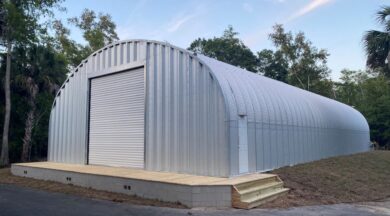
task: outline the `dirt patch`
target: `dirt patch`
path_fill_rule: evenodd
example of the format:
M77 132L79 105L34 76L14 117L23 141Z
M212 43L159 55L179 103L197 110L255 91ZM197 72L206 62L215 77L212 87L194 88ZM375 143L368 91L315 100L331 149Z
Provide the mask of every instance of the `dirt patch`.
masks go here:
M71 185L59 183L51 181L47 181L39 180L28 178L15 176L11 174L9 168L0 169L0 184L12 184L27 187L48 191L62 193L84 197L88 198L108 200L116 202L144 205L164 207L179 208L186 208L186 206L176 203L163 202L158 200L147 199L135 196L128 195L117 193L108 192L87 188Z
M271 172L278 175L284 182L286 187L292 189L288 194L274 201L261 206L261 208L284 208L298 206L343 203L374 201L381 200L390 197L390 151L374 151L363 153L347 156L335 157L304 164L288 167L278 169Z

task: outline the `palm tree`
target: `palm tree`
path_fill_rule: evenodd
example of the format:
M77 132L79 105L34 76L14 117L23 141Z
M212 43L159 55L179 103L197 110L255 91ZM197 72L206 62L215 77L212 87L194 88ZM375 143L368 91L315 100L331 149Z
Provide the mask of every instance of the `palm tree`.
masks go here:
M367 61L366 63L368 67L372 69L377 69L381 73L387 76L390 76L390 6L383 6L376 14L376 18L379 24L380 24L384 27L384 31L380 31L374 30L367 31L363 38L364 45L367 57Z
M24 135L22 141L22 148L21 161L26 162L30 160L31 150L34 139L34 131L40 130L35 128L39 126L40 119L45 115L48 117L50 112L50 106L52 98L59 88L59 86L65 79L67 71L65 61L61 60L60 55L53 50L50 46L37 45L33 45L28 47L15 47L13 54L19 61L15 62L15 66L14 81L15 88L17 87L21 94L23 94L26 101L27 109L25 120ZM45 105L47 100L50 101L49 106ZM46 97L50 95L50 99ZM48 124L44 122L40 124Z

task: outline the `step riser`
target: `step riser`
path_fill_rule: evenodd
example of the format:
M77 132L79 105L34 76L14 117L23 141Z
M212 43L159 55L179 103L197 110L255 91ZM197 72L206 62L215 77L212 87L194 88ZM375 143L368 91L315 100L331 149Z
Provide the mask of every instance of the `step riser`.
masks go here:
M240 199L243 200L250 199L255 197L259 197L276 190L278 189L282 189L283 187L283 183L266 188L256 191L251 192L249 193L241 194Z
M248 194L254 192L263 190L268 188L279 187L283 187L283 182L279 181L280 182L274 182L266 184L258 185L251 188L249 188L245 190L239 190L239 192L241 195Z
M275 199L284 194L288 192L289 189L283 188L283 183L279 177L275 176L270 178L256 180L235 185L232 188L232 206L236 208L250 209Z
M269 202L276 199L282 195L286 194L288 191L288 190L268 197L255 202L249 203L248 204L246 209L250 209L261 205L265 203Z
M249 188L254 187L258 185L261 185L270 183L275 182L280 180L276 177L269 177L269 178L257 180L251 182L247 182L242 184L235 185L238 191L243 190L245 190Z

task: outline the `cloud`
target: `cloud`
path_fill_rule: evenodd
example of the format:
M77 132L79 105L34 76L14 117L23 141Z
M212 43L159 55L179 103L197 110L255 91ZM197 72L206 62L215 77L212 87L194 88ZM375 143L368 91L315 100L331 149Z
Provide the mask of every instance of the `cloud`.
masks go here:
M180 27L191 19L196 15L193 14L191 14L189 15L175 19L168 25L167 30L169 32L173 32L177 31Z
M254 9L253 9L252 5L249 4L249 3L245 3L242 5L244 10L249 13L252 13Z
M305 5L285 20L284 21L276 22L285 24L305 15L313 11L330 3L335 0L312 0L307 4ZM255 47L261 43L261 42L265 42L268 38L268 33L272 32L272 28L267 28L265 29L260 29L251 33L247 34L243 39L244 43L250 47ZM273 1L281 3L285 3L287 1L283 0L273 0Z
M311 2L310 2L303 7L298 11L288 18L287 22L294 20L307 14L315 10L332 2L334 0L311 0Z

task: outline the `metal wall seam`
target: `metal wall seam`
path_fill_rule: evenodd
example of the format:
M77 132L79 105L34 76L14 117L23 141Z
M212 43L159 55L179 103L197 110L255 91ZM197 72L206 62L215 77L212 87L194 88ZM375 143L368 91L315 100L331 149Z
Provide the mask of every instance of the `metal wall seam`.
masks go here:
M312 93L263 77L256 79L261 76L253 74L249 74L251 81L258 84L256 97L252 94L248 94L253 105L259 105L253 101L260 99L259 95L263 95L271 101L268 102L273 108L269 114L270 120L269 124L270 130L263 124L268 120L263 119L261 130L262 137L261 142L265 144L263 154L257 153L257 157L263 156L267 157L266 148L271 148L271 157L262 159L265 166L260 171L267 170L286 165L299 163L336 155L345 154L351 152L350 148L360 151L368 150L369 132L364 117L352 108L340 103ZM238 75L246 71L226 65L226 64L204 56L200 56L201 60L207 64L212 69L213 73L224 81L220 83L235 83L237 78L243 81L247 79L240 76L230 75L234 73ZM356 143L354 147L350 147L348 140L353 140L356 135L355 128L359 128L366 136ZM245 89L252 91L251 85L242 85L240 91L231 91L234 97L241 98L241 91L245 92ZM231 135L230 140L232 146L236 145L237 141ZM235 117L232 111L229 116L231 122ZM236 133L231 126L230 134ZM294 151L287 151L292 146ZM295 115L291 119L289 115ZM258 162L262 158L256 158ZM269 160L273 163L267 164ZM229 104L233 108L235 105ZM255 142L259 142L258 138Z
M80 82L80 78L79 78L82 68L79 68L74 74L73 78L74 88L74 95L72 98L73 104L74 102L73 109L73 113L74 113L72 121L73 122L72 131L72 148L71 155L72 153L71 160L75 163L77 163L78 153L77 149L79 141L78 138L79 138L78 134L80 133L79 124L77 124L77 119L80 118L79 113L79 108L78 106L80 105L79 98L80 93L79 88Z
M53 122L53 118L54 114L52 111L50 114L49 120L49 124L48 139L48 143L53 143L53 128L54 124L51 122ZM53 155L52 150L53 150L52 146L48 145L48 149L47 158L48 161L52 160Z
M267 170L286 165L299 163L330 156L368 150L369 129L363 116L356 110L338 102L305 91L249 72L200 55L194 57L192 53L165 43L143 40L134 40L115 43L95 52L77 68L63 85L56 97L50 118L48 160L71 163L83 163L86 159L85 149L87 145L86 129L88 112L87 107L87 74L123 64L138 61L146 61L145 72L146 84L145 88L147 109L145 115L145 145L146 169L218 176L230 176L238 174L238 119L240 114L247 115L247 126L249 165L250 172Z
M67 136L67 141L66 143L68 147L67 146L67 151L68 157L67 157L69 161L72 161L73 154L72 149L73 151L73 126L74 120L73 122L74 115L67 115L68 122L68 126L67 130L68 132L66 138ZM74 85L73 80L74 75L73 73L70 77L67 88L68 101L69 105L70 106L68 111L72 113L74 113L74 100L73 96L75 95L74 89Z

